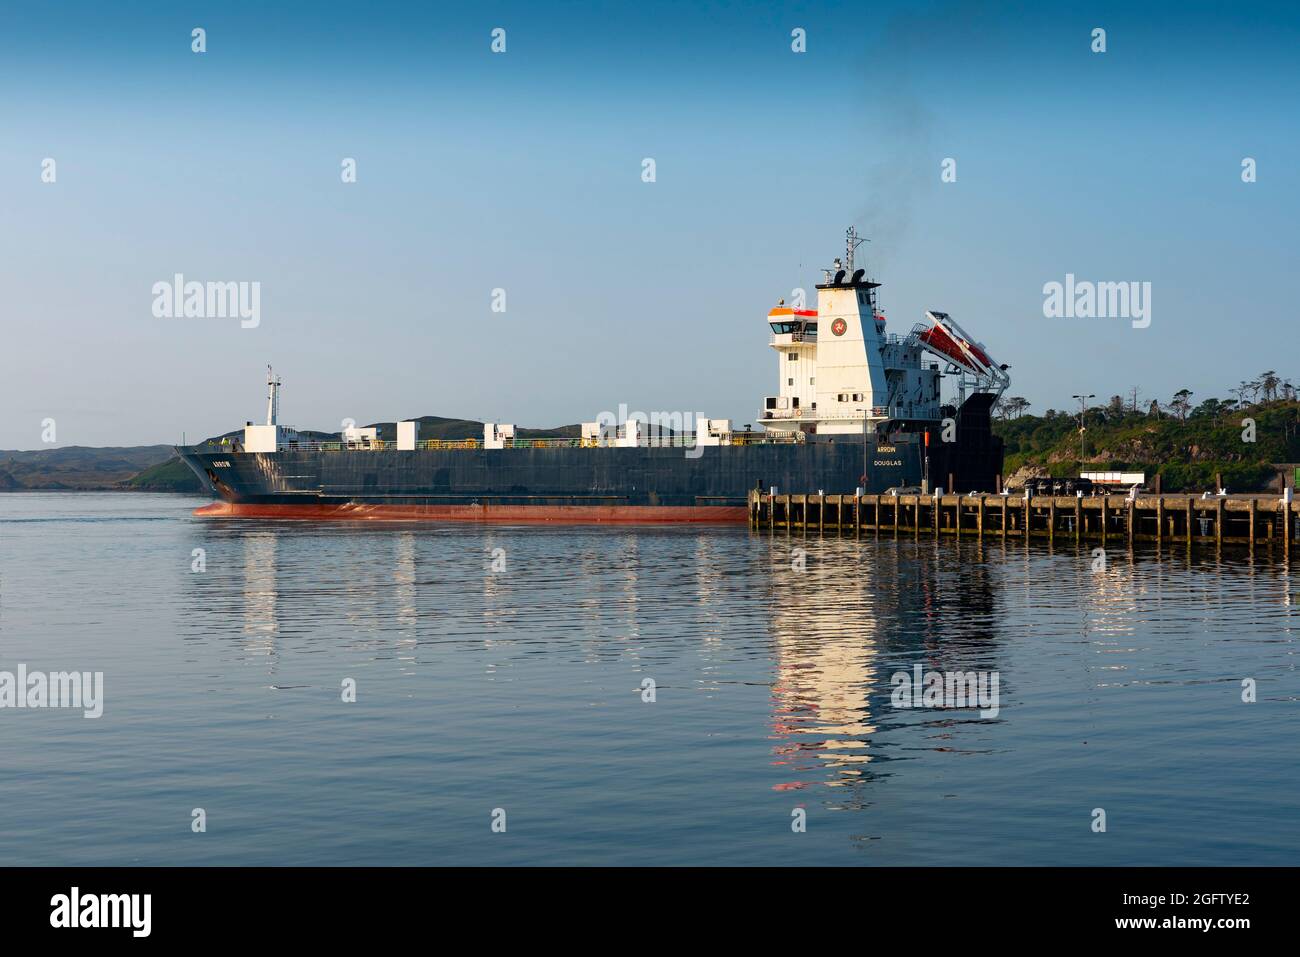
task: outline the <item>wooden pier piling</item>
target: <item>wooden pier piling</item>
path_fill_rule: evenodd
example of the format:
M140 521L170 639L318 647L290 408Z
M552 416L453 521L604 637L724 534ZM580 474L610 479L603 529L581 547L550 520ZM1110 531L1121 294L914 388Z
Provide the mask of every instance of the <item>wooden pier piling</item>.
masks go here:
M773 494L754 489L747 504L751 528L807 537L811 534L862 537L863 531L892 531L895 536L910 530L916 537L926 528L937 538L949 534L955 539L992 537L1055 540L1058 530L1077 541L1098 540L1104 544L1117 533L1130 542L1181 542L1190 548L1200 545L1241 545L1253 551L1279 549L1285 557L1294 548L1296 515L1300 504L1256 496L1217 496L1201 499L1188 496L1159 495L1025 498L1004 494L879 495Z

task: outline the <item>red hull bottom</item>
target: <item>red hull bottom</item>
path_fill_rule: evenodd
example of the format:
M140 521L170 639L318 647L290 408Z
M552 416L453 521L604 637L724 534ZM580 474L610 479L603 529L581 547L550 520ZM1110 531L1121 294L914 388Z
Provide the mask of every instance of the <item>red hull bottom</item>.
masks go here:
M231 503L220 501L193 510L195 516L211 518L252 518L308 520L417 521L466 521L522 523L591 524L737 523L747 521L747 509L742 506L563 506L519 505L390 505L368 504L331 505L272 505Z

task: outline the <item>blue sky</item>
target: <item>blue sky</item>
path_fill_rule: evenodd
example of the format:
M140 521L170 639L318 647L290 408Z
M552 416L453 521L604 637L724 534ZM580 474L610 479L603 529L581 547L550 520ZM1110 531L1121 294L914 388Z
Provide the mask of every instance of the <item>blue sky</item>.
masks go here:
M1270 367L1300 383L1293 291L1300 202L1300 15L1293 4L955 4L531 3L464 6L361 4L6 4L0 8L0 403L0 448L40 448L42 419L56 419L59 445L147 444L215 434L262 415L265 364L284 375L283 421L310 428L436 413L544 426L593 419L601 409L690 410L747 423L777 380L765 311L795 286L812 287L852 223L873 240L865 252L893 332L905 332L927 307L949 312L1005 363L1035 411L1069 406L1071 392L1216 395ZM261 325L243 330L235 320L154 318L151 285L180 272L190 279L261 282ZM1086 280L1152 282L1152 324L1044 318L1042 286L1069 273ZM191 53L190 30L206 28L208 53ZM357 159L358 182L340 182L342 158ZM1241 159L1256 158L1258 182L1241 183ZM507 53L490 53L492 28L506 29ZM1105 27L1108 52L1092 54L1090 32ZM807 30L807 53L790 51L793 28ZM57 183L40 182L43 158L57 161ZM957 160L957 182L940 182L941 161ZM657 182L641 182L642 158L656 159ZM491 312L491 290L506 289L507 312Z

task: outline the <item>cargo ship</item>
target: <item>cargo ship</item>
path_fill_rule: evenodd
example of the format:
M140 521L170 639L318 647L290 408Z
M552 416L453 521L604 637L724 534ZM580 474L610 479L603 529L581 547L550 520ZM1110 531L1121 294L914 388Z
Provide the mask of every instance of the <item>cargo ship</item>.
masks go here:
M482 440L421 440L418 421L397 422L394 439L380 439L377 428L349 428L322 441L278 423L281 382L268 368L267 419L225 439L176 449L217 501L194 512L208 517L579 522L745 522L747 496L752 489L843 494L931 490L994 491L1001 479L1004 446L991 430L991 408L1009 384L1006 365L1000 365L945 312L930 311L904 335L889 334L877 301L878 284L853 264L860 239L850 226L842 259L837 257L816 286L816 309L780 300L767 315L769 344L776 354L777 394L765 397L752 427L686 413L602 413L572 438L520 438L511 423L484 423ZM956 395L946 405L941 396L944 381L954 382Z

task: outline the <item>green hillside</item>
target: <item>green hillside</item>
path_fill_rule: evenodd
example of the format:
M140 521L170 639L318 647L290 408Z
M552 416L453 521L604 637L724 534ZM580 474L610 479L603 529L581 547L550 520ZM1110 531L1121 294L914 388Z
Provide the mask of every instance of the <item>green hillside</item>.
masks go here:
M164 462L150 467L138 473L122 483L123 487L139 491L157 491L198 493L201 489L198 479L187 465L178 457L173 457Z
M1007 443L1005 473L1009 476L1025 466L1041 468L1055 476L1076 476L1081 471L1144 471L1150 486L1158 473L1166 491L1197 491L1211 489L1217 472L1230 491L1262 491L1277 477L1277 464L1300 462L1300 403L1289 383L1270 378L1271 372L1260 383L1244 383L1237 399L1209 398L1193 404L1191 392L1181 391L1168 403L1141 403L1115 396L1104 406L1089 407L1083 414L1084 457L1081 462L1080 413L1048 410L1042 415L1026 414L1022 398L1004 398L995 410L994 431Z
M163 462L173 454L170 445L98 448L75 446L25 451L0 451L0 491L45 490L106 490L120 488L124 482L146 469Z

